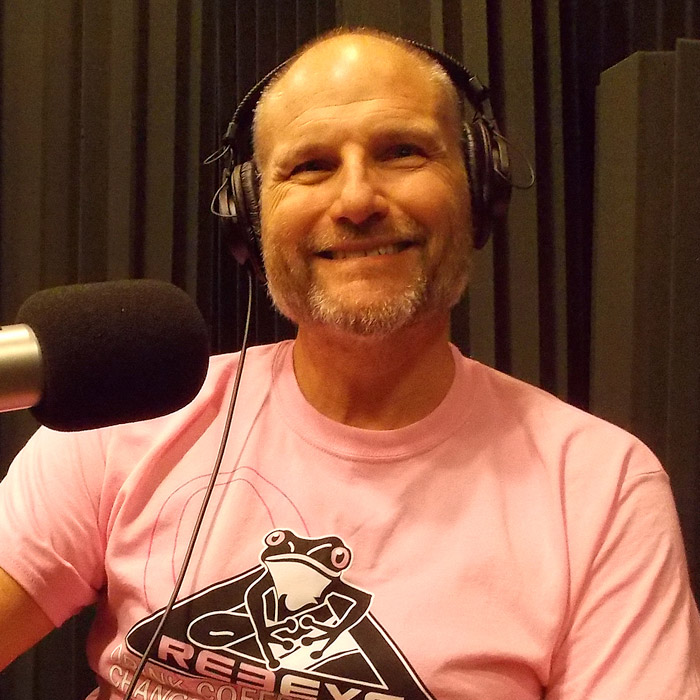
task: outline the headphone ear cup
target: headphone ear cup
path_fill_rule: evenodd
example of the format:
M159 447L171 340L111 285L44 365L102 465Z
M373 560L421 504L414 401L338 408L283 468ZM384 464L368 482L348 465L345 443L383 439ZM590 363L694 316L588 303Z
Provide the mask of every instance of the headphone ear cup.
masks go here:
M250 263L258 275L263 276L262 256L259 242L260 237L259 190L257 170L252 162L248 161L235 165L231 174L225 173L225 182L220 195L220 211L228 217L233 230L229 245L236 260L241 264Z
M478 134L470 123L463 123L462 141L464 158L469 184L471 204L473 247L480 248L485 244L488 234L484 237L482 231L485 202L483 176L484 172L484 165L483 144Z
M511 190L508 155L506 145L499 140L486 120L477 116L472 123L465 123L463 140L465 159L472 197L473 244L476 249L482 248L487 242L497 223L505 219L509 202Z
M238 174L236 181L238 191L236 196L242 203L242 209L245 213L245 224L249 232L249 237L253 245L258 248L260 233L259 188L259 178L255 167L252 161L247 161L236 167Z

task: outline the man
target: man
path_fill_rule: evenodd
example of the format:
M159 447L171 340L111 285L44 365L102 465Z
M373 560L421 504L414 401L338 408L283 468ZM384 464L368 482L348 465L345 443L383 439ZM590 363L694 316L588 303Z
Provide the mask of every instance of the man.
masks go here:
M448 342L449 311L465 289L471 246L469 183L461 151L459 109L445 75L425 56L389 37L370 32L344 33L327 37L306 49L266 91L255 117L255 147L260 179L263 254L270 292L279 309L299 325L296 341L250 350L224 466L177 605L159 633L155 631L178 571L219 438L237 357L214 357L207 382L194 403L172 415L138 424L65 436L41 430L19 456L0 494L0 606L2 662L6 662L84 605L97 601L98 613L87 653L101 683L99 698L120 698L149 639L156 633L156 644L134 698L483 698L487 700L700 699L700 624L689 586L679 530L666 475L648 450L632 437L537 390L464 358Z

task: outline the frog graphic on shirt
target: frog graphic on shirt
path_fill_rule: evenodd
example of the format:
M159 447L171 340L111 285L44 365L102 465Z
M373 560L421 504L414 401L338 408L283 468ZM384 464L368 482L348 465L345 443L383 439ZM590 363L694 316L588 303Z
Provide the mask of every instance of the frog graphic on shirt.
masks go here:
M305 658L305 666L332 653L331 646L365 616L371 603L371 595L345 582L341 575L349 567L352 557L350 549L337 537L308 538L299 536L291 530L277 529L267 534L260 557L263 572L246 590L244 600L247 615L252 624L257 642L269 668L279 668L281 659L294 655ZM189 634L210 648L227 645L240 621L240 611L220 611L191 626ZM337 654L347 652L350 639L336 645Z
M433 698L390 637L369 611L374 595L343 580L353 560L352 551L339 536L303 537L292 529L276 529L265 534L256 566L191 594L176 603L162 626L163 609L134 625L125 638L127 649L135 654L143 653L152 635L157 635L151 662L185 679L214 678L226 684L227 692L255 681L270 684L265 697L285 697L290 687L314 689L316 700L336 700L340 698L401 698L405 700L424 700Z

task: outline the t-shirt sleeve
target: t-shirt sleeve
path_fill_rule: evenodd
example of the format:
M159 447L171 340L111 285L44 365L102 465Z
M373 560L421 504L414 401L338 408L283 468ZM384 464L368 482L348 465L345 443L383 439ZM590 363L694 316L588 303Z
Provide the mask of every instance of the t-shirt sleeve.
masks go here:
M552 663L551 683L546 700L609 700L614 697L629 700L655 699L700 700L700 625L697 608L690 589L682 538L667 476L651 453L640 443L630 451L624 475L608 513L599 530L594 530L597 541L584 577L571 591L567 623ZM587 526L585 511L578 513L576 528L583 532ZM594 512L597 504L589 503L588 508Z
M81 433L58 433L41 427L14 460L5 478L0 483L0 566L20 584L57 626L94 601L104 579L104 537L99 524L100 491L104 472L104 452L100 440L100 430Z

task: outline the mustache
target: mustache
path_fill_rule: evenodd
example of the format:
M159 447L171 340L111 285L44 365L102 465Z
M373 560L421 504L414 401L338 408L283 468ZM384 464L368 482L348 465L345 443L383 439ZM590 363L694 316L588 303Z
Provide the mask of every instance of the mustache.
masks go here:
M309 253L318 253L343 244L352 244L370 239L390 243L423 243L427 237L426 228L417 223L412 221L393 223L382 221L372 224L355 225L351 223L343 224L336 224L333 228L315 232L310 238L306 247Z

